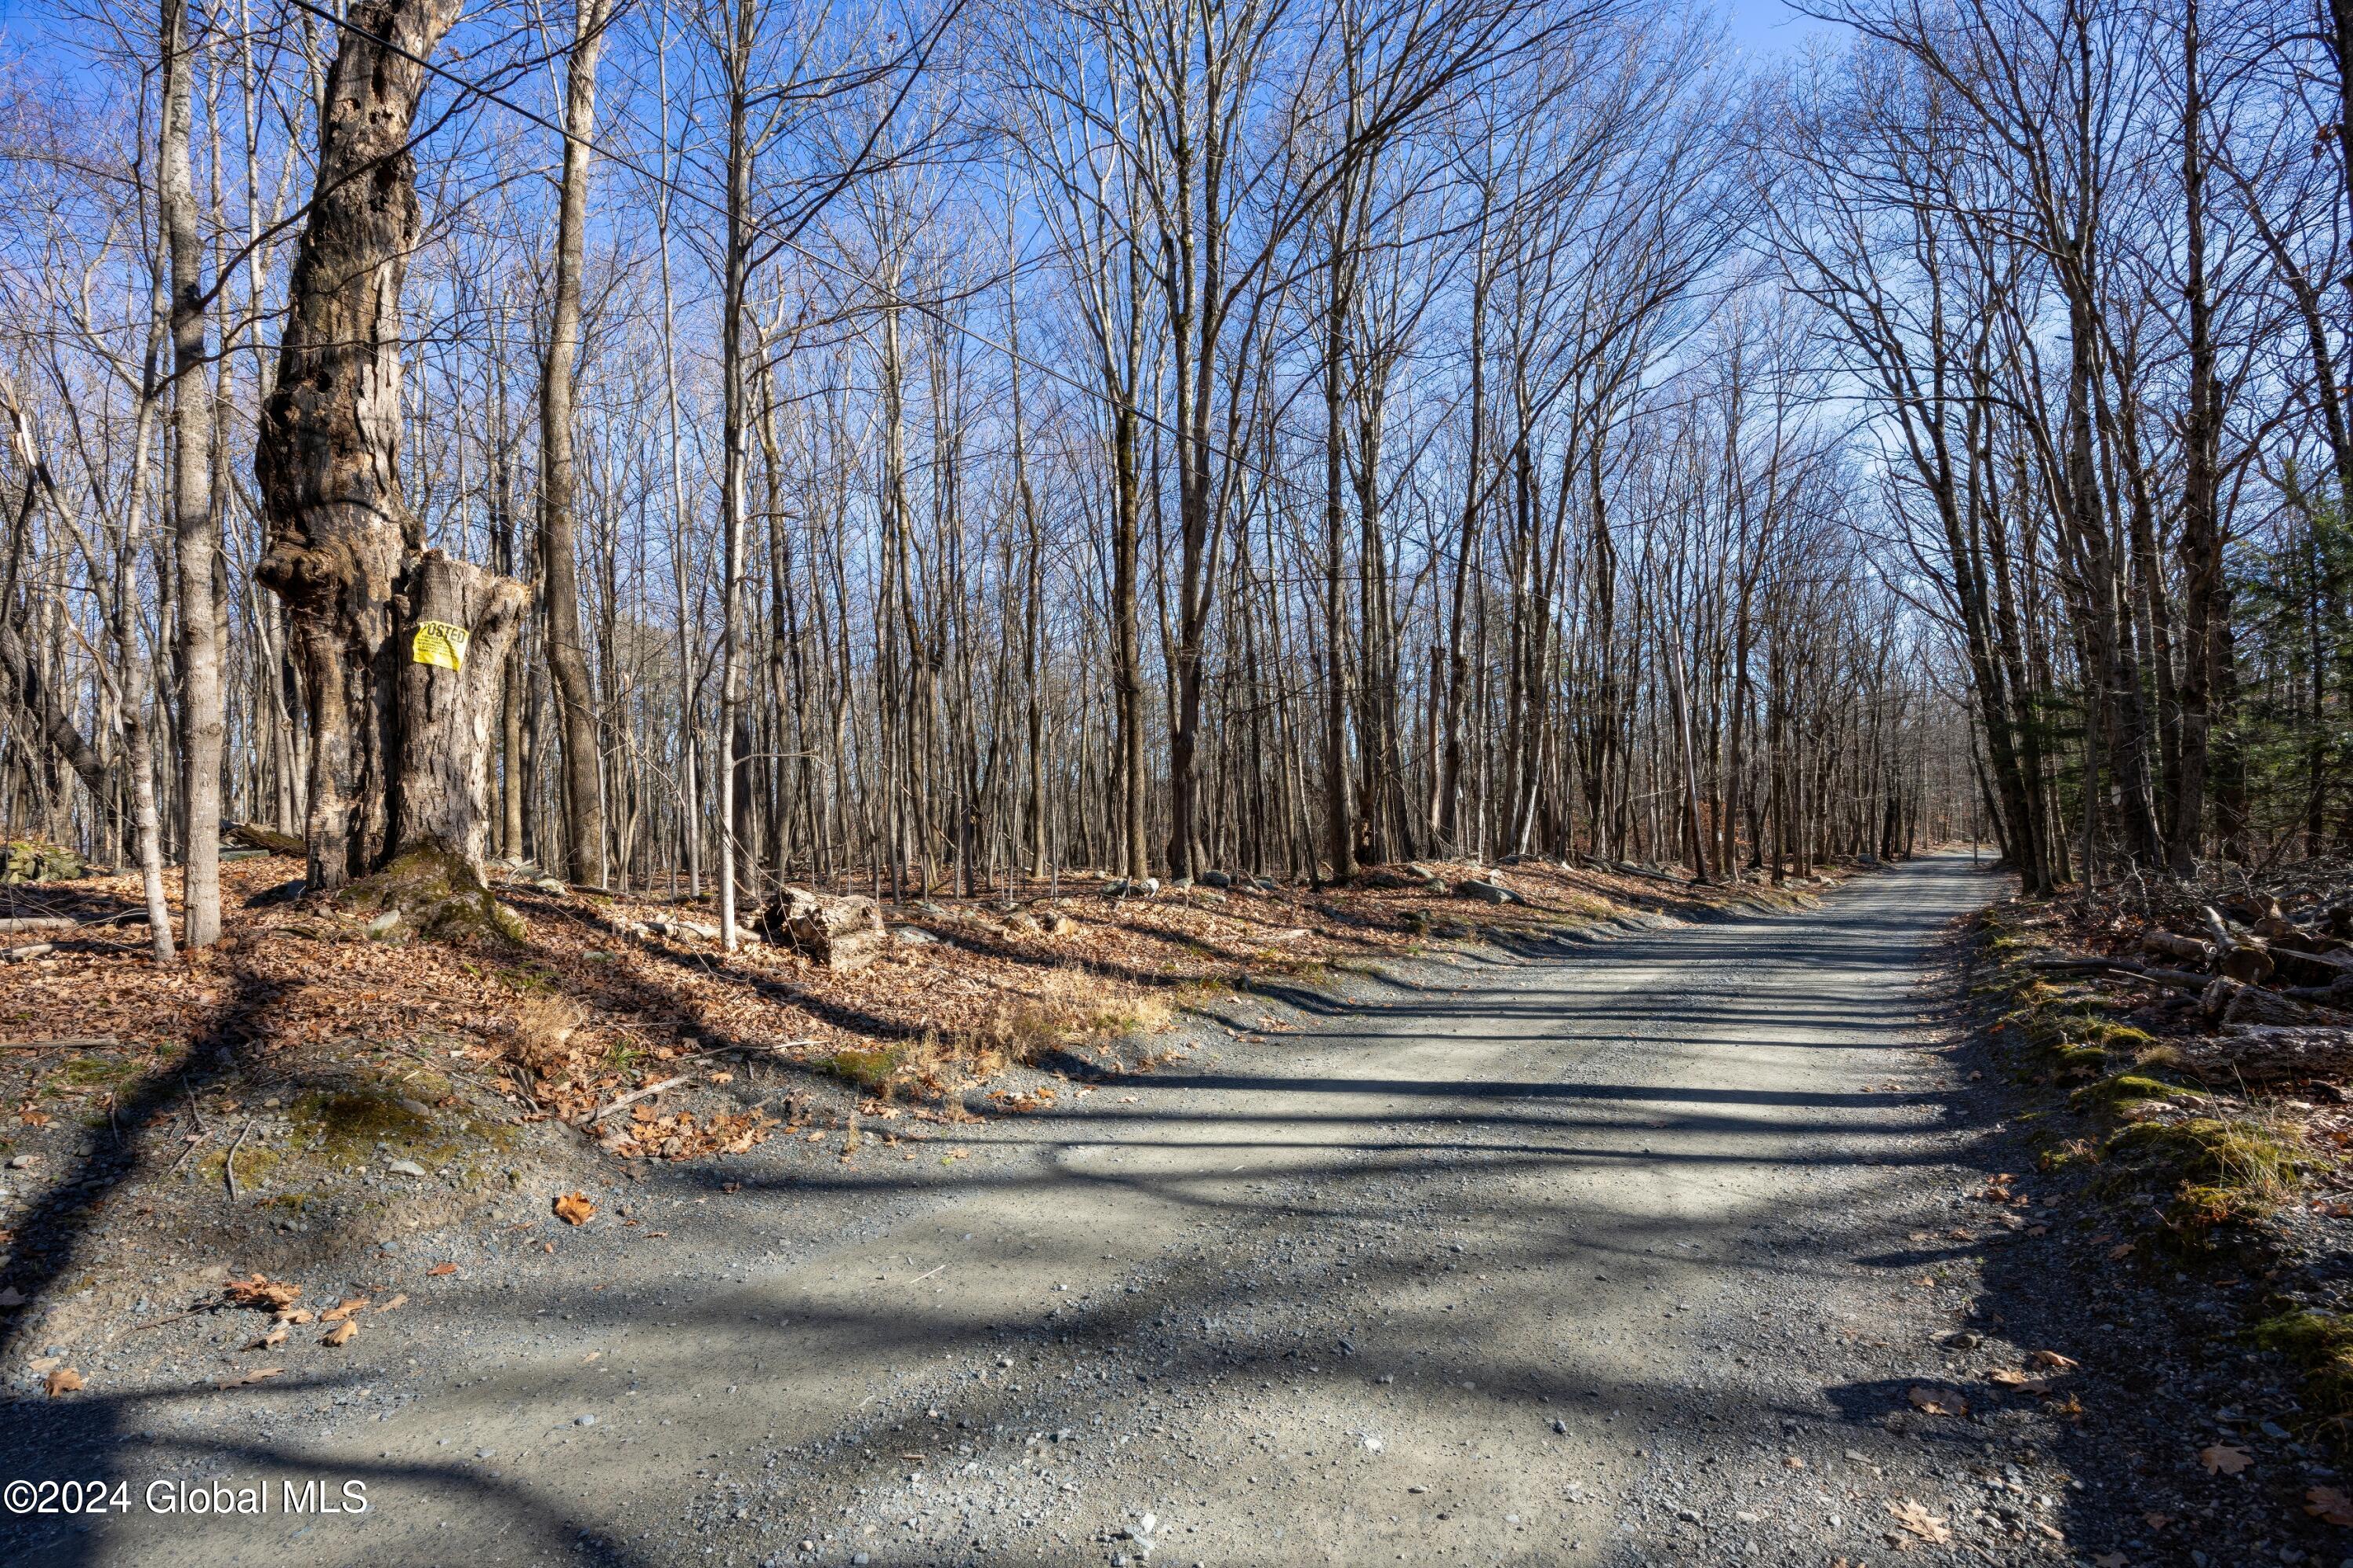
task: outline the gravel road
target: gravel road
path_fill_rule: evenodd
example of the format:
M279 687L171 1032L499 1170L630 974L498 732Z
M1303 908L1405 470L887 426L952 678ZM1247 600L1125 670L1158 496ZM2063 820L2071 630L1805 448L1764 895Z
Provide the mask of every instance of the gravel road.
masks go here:
M1944 928L1997 890L1966 855L1930 858L1848 884L1814 910L1603 937L1566 956L1461 958L1265 1011L1293 1026L1259 1045L1205 1029L1181 1065L1064 1096L1061 1109L996 1121L960 1145L856 1168L750 1160L612 1185L596 1223L557 1238L452 1233L406 1241L351 1286L412 1297L338 1353L311 1350L260 1387L214 1387L255 1323L206 1319L122 1337L102 1398L16 1405L0 1448L11 1473L122 1480L132 1506L77 1522L0 1519L12 1562L126 1563L1201 1563L1882 1562L1899 1534L1913 1563L2064 1561L2065 1478L2038 1473L2000 1421L1924 1413L1910 1392L1957 1369L1944 1340L1971 1305L1972 1276L1942 1267L1917 1227L1956 1224L1971 1136L1947 1108L1963 1070L1933 1048L1951 983L1932 968ZM365 1484L364 1515L285 1507L290 1480ZM162 1499L259 1488L269 1512L221 1517L158 1511Z

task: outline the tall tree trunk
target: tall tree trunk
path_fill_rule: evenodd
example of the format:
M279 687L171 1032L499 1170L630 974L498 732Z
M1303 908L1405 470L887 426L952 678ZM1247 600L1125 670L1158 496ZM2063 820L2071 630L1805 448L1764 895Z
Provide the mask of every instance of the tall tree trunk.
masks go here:
M1330 235L1323 383L1325 418L1324 521L1324 760L1325 852L1335 881L1348 881L1356 872L1348 734L1344 573L1343 476L1345 387L1343 360L1350 302L1347 197L1345 193Z
M739 879L743 873L737 836L742 680L741 627L748 419L744 341L751 257L751 136L748 75L754 22L753 0L736 0L726 42L728 164L722 306L723 455L722 490L723 519L722 644L719 781L721 923L723 946L731 952L737 948Z
M2184 471L2178 552L2184 578L2183 660L2179 687L2181 742L2179 786L2166 846L2168 867L2178 875L2192 875L2201 844L2213 697L2218 682L2216 623L2223 581L2216 457L2221 399L2206 272L2203 124L2199 0L2184 0L2182 158L2185 217L2185 293L2189 322L2188 408L2183 418Z
M577 556L573 421L575 368L581 333L583 255L597 64L609 0L578 0L566 77L564 153L551 323L541 390L541 475L539 545L549 662L557 696L565 796L566 874L576 882L608 885L609 876L600 784L601 748L582 627Z
M162 0L164 101L157 196L170 256L170 317L174 353L172 504L176 546L182 695L182 802L185 814L184 941L190 949L211 945L220 934L219 830L224 731L219 615L215 579L219 564L219 528L213 503L213 395L206 371L203 256L190 161L193 58L186 37L185 0Z

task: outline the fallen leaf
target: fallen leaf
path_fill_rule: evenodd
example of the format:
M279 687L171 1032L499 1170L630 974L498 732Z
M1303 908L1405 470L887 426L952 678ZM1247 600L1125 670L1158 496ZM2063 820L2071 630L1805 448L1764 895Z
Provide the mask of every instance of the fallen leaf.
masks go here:
M281 1373L284 1370L279 1366L256 1369L227 1378L216 1381L214 1386L217 1389L228 1389L257 1384Z
M443 1262L426 1271L428 1277L438 1277L448 1276L457 1273L458 1266L453 1262Z
M2217 1444L2200 1450L2197 1458L2210 1474L2236 1475L2248 1468L2253 1463L2253 1455L2245 1448L2233 1445Z
M83 1378L75 1369L61 1366L48 1372L45 1385L47 1396L53 1398L70 1393L81 1391L85 1386Z
M581 1192L576 1191L558 1197L554 1203L554 1213L570 1225L586 1224L596 1213L596 1205Z
M397 1293L394 1296L375 1308L377 1313L388 1312L404 1305L408 1298L405 1293Z
M2030 1358L2035 1365L2050 1368L2071 1369L2077 1367L2080 1363L2074 1360L2050 1350L2037 1350Z
M269 1280L259 1271L247 1279L230 1278L224 1286L225 1294L230 1305L283 1311L302 1291L299 1284Z
M2108 1261L2119 1261L2132 1255L2135 1250L2134 1243L2123 1243L2110 1248L2106 1255Z
M2159 1512L2151 1511L2143 1513L2144 1523L2153 1531L2163 1531L2174 1521L2171 1516Z
M1916 1408L1926 1414L1940 1415L1966 1415L1969 1410L1967 1402L1955 1393L1925 1386L1914 1386L1909 1393L1909 1401Z
M279 1322L299 1326L307 1324L314 1320L314 1314L306 1309L283 1309L276 1316Z
M2096 1568L2129 1568L2129 1561L2123 1552L2107 1552L2094 1554L2092 1560Z
M2342 1528L2353 1528L2353 1499L2337 1488L2316 1486L2307 1489L2305 1512L2329 1524Z
M2006 1368L1997 1368L1988 1374L1989 1381L2004 1387L2019 1388L2026 1386L2031 1380L2021 1372Z
M333 1308L320 1313L319 1321L336 1324L351 1318L369 1305L370 1298L360 1297L343 1299Z
M321 1340L321 1344L333 1348L338 1348L348 1343L358 1332L358 1325L355 1320L347 1319L330 1330Z
M273 1326L269 1331L247 1344L243 1349L249 1351L273 1348L284 1342L290 1332L286 1325L280 1323Z
M1928 1543L1942 1543L1951 1541L1951 1534L1942 1517L1931 1514L1925 1507L1909 1499L1888 1502L1885 1506L1901 1529Z

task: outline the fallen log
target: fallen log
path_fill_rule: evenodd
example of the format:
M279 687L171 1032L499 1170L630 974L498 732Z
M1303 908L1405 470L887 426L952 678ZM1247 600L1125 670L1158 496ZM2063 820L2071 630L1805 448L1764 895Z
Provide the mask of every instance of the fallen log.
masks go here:
M761 927L772 939L833 970L843 971L863 968L882 951L889 941L878 903L864 895L828 896L789 885L762 914Z
M1622 874L1646 878L1680 890L1684 890L1700 885L1696 878L1688 879L1621 862L1608 863L1611 869Z
M2182 1044L2184 1067L2210 1082L2242 1082L2250 1085L2305 1081L2338 1081L2353 1077L2353 1029L2329 1026L2230 1025L2218 1037Z
M2050 959L2026 960L2023 967L2039 971L2083 973L2093 978L2114 977L2203 993L2212 982L2209 976L2172 969L2143 965L2126 959Z
M2161 929L2152 929L2143 935L2141 946L2145 952L2185 960L2203 965L2212 963L2216 949L2211 943Z
M0 935L7 935L53 931L67 931L119 923L145 923L149 917L145 909L132 909L87 919L56 916L0 917Z
M2208 1016L2226 1024L2291 1025L2314 1022L2318 1016L2311 1007L2280 994L2225 976L2217 976L2202 993L2201 1000Z
M2233 933L2220 913L2211 905L2203 907L2202 914L2219 956L2219 966L2223 975L2243 984L2255 985L2271 977L2274 966L2266 947L2257 939L2242 939Z
M2324 986L2334 984L2340 979L2353 980L2353 961L2340 955L2308 952L2284 946L2275 946L2269 951L2279 977L2306 984Z
M304 858L308 851L304 841L298 836L278 831L258 822L248 821L232 824L224 829L222 835L225 843L234 846L298 858Z

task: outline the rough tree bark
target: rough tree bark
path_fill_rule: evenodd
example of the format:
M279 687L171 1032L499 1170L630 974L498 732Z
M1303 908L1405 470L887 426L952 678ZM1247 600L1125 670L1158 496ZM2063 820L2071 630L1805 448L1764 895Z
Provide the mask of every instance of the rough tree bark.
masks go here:
M596 70L609 0L579 0L566 80L565 129L553 311L541 395L540 557L543 577L548 659L558 700L566 833L566 873L574 881L605 885L609 881L600 784L601 749L582 630L575 532L573 419L575 365L581 336L583 250Z
M491 727L501 672L528 596L514 580L429 550L399 488L401 284L419 226L409 140L429 54L457 17L459 0L362 0L351 9L326 85L313 199L293 270L276 387L262 410L256 463L267 521L267 547L257 575L284 601L313 726L307 836L311 892L341 890L357 877L397 870L382 886L429 932L476 913L484 924L502 924L480 881Z
M160 213L169 251L171 333L174 349L172 504L176 547L183 712L180 764L185 813L184 941L191 949L211 945L220 935L219 834L224 726L219 624L215 589L220 533L213 496L214 404L207 369L203 252L190 159L194 57L186 37L186 0L162 0L163 103L157 186Z

